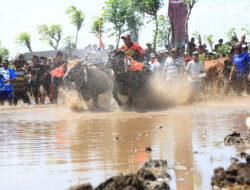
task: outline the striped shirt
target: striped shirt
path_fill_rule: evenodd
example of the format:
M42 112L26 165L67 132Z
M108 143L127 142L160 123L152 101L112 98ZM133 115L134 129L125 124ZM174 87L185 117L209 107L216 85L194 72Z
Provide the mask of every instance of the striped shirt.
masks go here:
M179 71L184 69L184 63L181 57L176 58L178 59L173 59L172 57L168 57L164 66L164 70L166 75L166 80L168 81L175 80L179 78Z
M23 91L27 89L27 86L26 81L28 77L28 75L27 71L23 68L18 68L20 69L15 68L14 69L16 76L16 81L12 83L13 89L13 91Z

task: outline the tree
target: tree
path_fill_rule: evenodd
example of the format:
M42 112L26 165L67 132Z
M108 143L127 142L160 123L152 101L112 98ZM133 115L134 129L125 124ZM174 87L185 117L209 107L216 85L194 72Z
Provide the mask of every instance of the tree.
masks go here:
M9 50L6 48L2 46L2 48L0 45L0 62L2 62L2 59L8 59L9 57ZM0 44L1 46L1 42L0 40Z
M66 10L66 14L70 15L71 20L71 24L75 25L77 29L76 36L76 38L75 43L77 49L77 43L79 30L80 30L83 24L85 18L85 14L80 10L76 9L76 7L75 6L71 6Z
M52 47L56 50L58 49L58 46L61 39L62 34L62 30L61 25L51 25L49 28L48 25L42 24L43 25L38 25L38 33L43 37L39 40L45 41Z
M191 13L194 6L198 1L199 0L186 0L188 13L187 14L186 23L186 27L187 39L187 43L189 41L188 28L188 24Z
M29 50L31 52L32 52L31 45L31 38L29 33L27 32L21 32L16 38L15 44L16 42L17 44L26 46Z
M235 31L235 30L234 26L233 28L229 28L228 33L227 31L226 35L228 38L231 44L232 44L233 41L238 41L237 35Z
M209 43L211 50L212 52L213 50L213 35L210 35L206 36L205 34L204 39L205 41Z
M106 1L105 2L105 8L103 14L104 22L108 22L112 23L113 27L108 30L110 32L110 36L111 36L115 35L117 38L117 43L116 48L120 47L119 46L120 39L122 32L126 31L123 29L122 29L125 24L128 13L127 11L128 5L128 1L126 0L108 0Z
M163 7L163 0L135 0L137 6L139 11L140 10L143 13L145 13L153 17L153 19L155 23L154 38L153 42L154 46L154 51L156 51L156 44L159 28L158 30L158 25L159 27L157 16L158 18L158 13L159 9Z
M103 23L100 18L102 17L93 17L93 23L91 27L91 33L93 33L98 39L99 37L99 25L100 27L100 32L103 33L104 27L103 28Z
M143 24L144 13L139 12L138 6L136 5L136 1L132 0L127 0L128 7L127 8L128 14L127 12L126 23L126 29L131 35L131 37L132 41L137 42L139 41L139 31L141 27Z
M244 33L243 35L248 36L250 36L250 32L247 28L243 27L242 26L241 31L245 32Z
M172 27L171 22L168 16L160 15L158 18L159 29L158 34L157 40L156 42L159 47L165 46L166 49L169 49L170 38L171 30L172 32Z
M74 42L73 41L74 36L68 36L64 39L64 43L63 48L70 51L76 48L76 46Z

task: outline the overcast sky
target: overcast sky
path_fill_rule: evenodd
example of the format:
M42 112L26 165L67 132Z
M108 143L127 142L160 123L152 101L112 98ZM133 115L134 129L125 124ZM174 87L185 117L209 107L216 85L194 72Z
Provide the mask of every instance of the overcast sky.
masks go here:
M53 49L44 42L39 40L39 35L37 31L37 25L44 24L61 24L63 31L63 39L69 35L75 35L75 26L71 25L68 17L65 13L65 11L69 6L73 5L84 12L86 16L84 24L79 33L78 48L83 48L89 44L98 44L98 40L94 35L90 33L90 29L93 16L99 16L102 8L104 5L104 0L24 0L10 0L1 2L0 11L1 16L0 25L0 40L2 41L2 45L10 50L13 57L19 52L25 52L29 50L26 47L20 46L14 43L16 37L21 32L29 32L31 35L31 46L33 51L49 50ZM199 0L192 12L189 24L189 33L190 37L196 30L203 35L213 34L214 38L216 41L220 38L227 39L225 34L231 26L237 28L237 32L238 36L242 35L241 28L246 26L250 31L250 0ZM153 25L149 23L144 26L140 32L140 43L144 48L146 43L153 40ZM104 45L115 44L115 38L109 37L104 33L103 38ZM168 0L165 0L165 6L160 11L161 14L167 14ZM246 41L250 41L249 36Z

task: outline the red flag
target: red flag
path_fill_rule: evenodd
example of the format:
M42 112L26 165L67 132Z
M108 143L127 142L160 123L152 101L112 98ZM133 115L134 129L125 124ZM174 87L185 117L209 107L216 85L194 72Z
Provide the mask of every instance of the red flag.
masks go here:
M64 75L64 67L65 63L60 66L54 69L50 72L50 75L56 77L63 77Z
M185 26L187 15L187 5L185 2L185 0L169 0L169 2L168 15L172 23L173 27L173 35L172 37L175 43L186 38L187 37L186 32Z
M101 16L99 24L99 48L97 49L102 50L100 49L104 47L103 41L102 43L101 30L101 26L103 18Z

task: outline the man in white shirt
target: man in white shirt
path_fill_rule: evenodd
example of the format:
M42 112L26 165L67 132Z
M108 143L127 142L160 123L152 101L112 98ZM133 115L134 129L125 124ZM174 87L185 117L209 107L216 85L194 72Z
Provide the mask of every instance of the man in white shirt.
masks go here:
M193 53L193 60L189 62L188 63L187 68L188 76L188 80L190 84L191 90L194 92L200 92L201 86L201 78L205 76L205 70L203 65L202 62L199 61L199 54L197 51Z
M164 67L164 73L166 77L166 81L169 82L174 82L181 78L180 73L181 75L183 68L184 70L184 64L183 60L178 57L178 53L176 49L173 48L170 52L170 57L167 58Z

